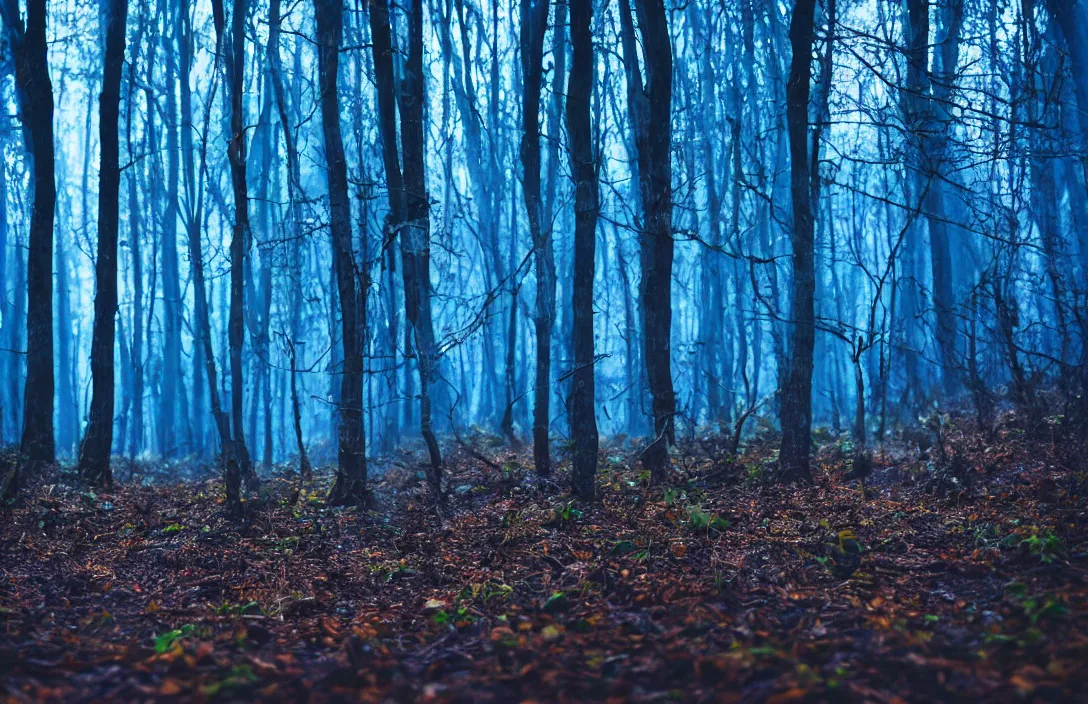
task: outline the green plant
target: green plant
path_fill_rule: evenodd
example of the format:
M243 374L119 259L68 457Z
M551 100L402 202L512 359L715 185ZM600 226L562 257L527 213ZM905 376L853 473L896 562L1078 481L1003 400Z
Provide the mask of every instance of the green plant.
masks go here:
M475 618L466 607L459 607L451 613L444 610L437 611L432 617L432 622L439 626L462 624L475 622Z
M556 510L556 515L559 520L563 522L567 522L581 518L584 515L582 511L574 507L574 501L568 502L560 508Z
M251 666L247 664L239 664L232 667L228 676L220 681L205 685L201 689L201 693L206 697L213 697L225 691L246 686L259 680L259 678L254 672Z
M486 603L493 598L497 598L504 599L509 597L514 591L511 586L501 583L488 581L481 583L472 584L463 588L457 597L458 601L466 602L477 600L482 603Z
M245 604L225 602L219 606L214 608L215 613L220 616L226 616L241 615L252 612L259 613L261 610L257 601L251 601Z
M196 631L196 626L192 624L185 624L181 628L172 630L159 635L154 638L154 648L156 653L164 653L171 649L172 645L178 640L193 635Z
M705 532L716 531L721 532L728 528L730 524L727 520L717 515L706 511L698 506L692 506L688 508L688 528L694 532Z
M1055 534L1051 528L1047 527L1028 526L1020 528L1006 536L1003 542L1007 548L1026 550L1029 555L1036 557L1042 562L1047 563L1053 562L1064 547L1064 542L1061 537Z

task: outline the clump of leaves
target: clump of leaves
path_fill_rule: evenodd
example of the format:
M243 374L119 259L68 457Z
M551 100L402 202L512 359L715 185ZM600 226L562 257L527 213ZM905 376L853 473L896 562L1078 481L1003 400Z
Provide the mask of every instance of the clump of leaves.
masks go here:
M551 614L556 614L570 609L570 601L568 595L562 591L558 591L551 594L547 600L543 603L543 610Z
M431 618L434 624L440 626L452 625L458 627L474 623L476 619L469 611L467 607L459 607L451 612L444 610L440 610L433 614Z
M1021 528L1005 537L1004 544L1008 548L1021 550L1045 563L1050 563L1054 561L1063 549L1063 540L1048 527L1029 526Z
M576 508L573 500L562 505L554 510L554 517L549 523L562 525L580 519L584 514L582 511Z
M180 628L169 631L159 635L154 638L154 650L159 654L164 653L171 649L175 642L183 638L189 637L195 633L197 629L195 625L191 624L185 624Z
M828 554L824 556L815 556L816 561L836 577L842 579L848 579L860 567L865 548L851 529L845 529L835 534L833 544L828 546Z
M232 667L228 676L220 681L205 685L201 689L202 694L207 697L213 697L217 695L233 689L244 687L258 681L259 677L255 674L251 666L243 663Z
M778 451L774 450L769 455L754 463L748 465L745 474L744 482L746 486L751 487L761 486L775 476L775 471L778 461Z
M230 616L243 615L247 613L260 613L261 610L257 601L251 601L245 604L226 602L213 608L217 616Z
M507 584L489 581L481 583L475 583L464 587L457 596L458 601L468 602L477 600L482 603L486 603L494 598L505 599L509 597L514 591L512 587Z
M1028 585L1020 581L1013 581L1006 584L1004 588L1006 599L1020 607L1033 627L1043 620L1059 620L1068 616L1069 610L1064 600L1059 597L1040 595L1032 595L1029 591Z
M722 532L728 528L730 524L729 521L714 513L709 512L698 506L689 506L687 516L687 523L688 527L692 532L703 533L708 533L712 531Z

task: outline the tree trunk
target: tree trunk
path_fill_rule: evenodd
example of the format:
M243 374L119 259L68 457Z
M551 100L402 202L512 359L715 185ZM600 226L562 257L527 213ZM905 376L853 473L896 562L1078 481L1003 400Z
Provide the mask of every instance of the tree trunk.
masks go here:
M370 0L370 18L378 98L379 124L390 204L390 236L399 236L406 315L414 333L418 368L421 382L420 401L420 429L428 449L431 465L431 481L437 496L440 492L439 482L442 459L431 421L431 386L435 380L437 357L431 314L431 291L429 257L429 205L425 188L423 119L424 91L422 56L422 2L413 0L409 25L409 49L401 91L401 139L404 158L403 177L401 172L396 137L396 87L393 70L393 52L387 0Z
M4 29L13 58L17 101L20 111L25 146L32 173L33 202L29 234L29 249L27 261L27 363L23 410L23 425L20 449L30 470L55 461L53 335L52 304L53 295L52 266L56 188L54 179L53 94L49 71L46 32L47 0L27 0L25 26L14 2L0 5ZM19 479L13 476L9 487L16 487Z
M412 0L408 28L409 44L401 90L401 136L404 171L405 222L400 241L407 316L413 328L420 380L420 428L429 452L433 482L437 492L442 460L432 422L432 399L437 378L438 352L434 334L431 303L429 199L426 191L424 114L425 92L423 69L423 13L422 0Z
M249 491L256 491L258 482L247 448L244 433L244 382L242 352L244 341L244 261L249 248L250 229L248 207L248 187L246 175L246 140L244 120L244 105L245 27L247 0L233 0L230 36L226 35L223 0L213 0L213 16L220 52L225 58L229 102L230 138L228 149L234 205L234 221L230 245L230 268L228 334L231 404L231 422L233 433L233 457Z
M8 342L11 313L8 303L8 284L9 278L7 263L8 233L8 197L6 163L6 140L0 135L0 348ZM7 383L0 386L0 445L7 444L6 418L10 417L14 399L7 398ZM0 363L0 378L12 378L17 374L11 367ZM0 360L17 356L7 350L0 350ZM0 103L5 99L4 92L0 88Z
M569 153L575 191L575 214L573 290L573 332L574 368L572 376L570 407L570 426L574 446L572 484L576 494L587 501L595 496L595 478L599 440L595 414L593 295L595 266L596 228L599 206L597 164L593 150L591 126L591 105L594 76L594 61L591 26L593 7L592 0L570 0L571 37L573 48L570 76L567 91L567 118Z
M228 509L236 518L243 512L240 497L240 465L235 456L236 448L231 435L230 415L222 409L214 351L206 282L203 264L200 232L203 224L203 196L191 156L186 165L188 186L191 206L187 225L189 254L194 288L195 346L199 348L194 358L199 357L204 365L204 373L208 386L211 409L220 441L227 497ZM183 151L191 155L192 101L188 85L193 56L194 33L188 13L182 13L185 23L185 37L181 51L181 98L183 117L189 127L182 132ZM211 103L209 99L205 112L205 132L201 146L200 178L207 176L207 162L206 158L208 119ZM222 43L222 31L217 36L217 55ZM222 25L222 6L218 5L219 24Z
M114 353L118 299L117 264L120 182L119 145L119 114L121 77L124 61L128 0L109 0L104 7L105 47L102 92L100 98L100 171L94 324L91 354L92 394L89 423L80 450L79 473L88 484L109 487L112 483L110 456L112 444L115 398L115 376Z
M178 78L177 55L172 45L174 40L180 41L175 13L188 11L184 5L167 2L166 7L169 22L175 29L171 36L164 40L165 67L167 87L165 91L166 167L166 204L162 230L163 332L162 388L158 422L160 451L168 457L176 455L183 434L178 422L179 398L183 391L184 377L181 364L182 299L178 252L177 231L179 199L179 125L177 100L174 85Z
M640 295L644 361L650 390L654 437L642 455L642 461L652 472L655 480L663 479L668 466L667 446L675 443L675 420L676 402L671 371L671 285L674 245L672 234L671 133L672 51L664 0L635 0L639 28L645 59L645 90L634 46L634 29L628 0L621 0L620 6L624 63L628 79L628 107L636 146L640 192L643 213L640 235L640 261L642 272Z
M129 456L134 459L140 448L143 435L143 392L144 388L143 349L143 290L141 212L139 207L137 171L131 167L128 172L128 236L132 262L133 291L132 296L132 337L128 365L124 368L130 380L130 394L125 405L133 416L128 446ZM129 82L126 100L126 144L128 160L132 161L136 151L132 136L133 117L136 111L136 96L137 82L134 76L138 58L134 56L129 63ZM135 46L139 46L144 34L144 24L141 18ZM125 442L125 433L121 432L121 441Z
M550 403L551 335L554 322L555 280L554 252L549 224L544 222L541 179L540 114L539 106L542 88L543 43L547 27L549 0L521 0L520 43L523 81L522 100L522 132L520 156L524 171L523 190L534 251L534 259L537 282L534 321L536 336L536 368L533 417L534 461L537 474L545 478L551 474L550 444Z
M329 502L334 505L361 505L366 496L367 469L362 411L362 334L365 329L365 293L360 307L356 298L356 276L361 275L360 287L365 292L367 288L365 270L358 275L354 261L351 228L351 215L346 164L340 123L338 89L339 51L343 36L343 6L341 0L314 0L319 56L320 101L327 170L330 211L330 228L341 316L344 362L341 376L338 465L336 482L330 494Z
M787 372L781 390L781 412L782 438L779 458L783 481L811 479L809 460L811 440L811 397L815 333L814 316L815 277L814 266L814 224L811 200L808 135L808 117L814 25L815 0L796 0L790 27L790 39L793 57L787 91L787 114L790 148L791 199L793 210L793 228L791 234L793 272L791 291Z
M72 313L72 276L69 264L69 250L64 236L58 233L55 237L55 276L56 358L56 401L58 409L55 432L57 453L62 456L75 458L78 446L81 411L77 398L76 366L73 362L73 340L75 325ZM83 219L84 231L91 232L91 225L88 206ZM87 119L86 145L90 146L91 120ZM88 114L92 113L93 94L89 90ZM84 173L89 174L89 153ZM84 185L89 179L85 175Z

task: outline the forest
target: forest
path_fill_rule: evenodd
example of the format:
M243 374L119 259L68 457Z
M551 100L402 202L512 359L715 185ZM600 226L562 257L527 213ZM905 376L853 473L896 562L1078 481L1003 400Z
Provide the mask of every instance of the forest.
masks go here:
M0 0L0 692L6 701L315 701L1074 702L1088 691L1088 0Z

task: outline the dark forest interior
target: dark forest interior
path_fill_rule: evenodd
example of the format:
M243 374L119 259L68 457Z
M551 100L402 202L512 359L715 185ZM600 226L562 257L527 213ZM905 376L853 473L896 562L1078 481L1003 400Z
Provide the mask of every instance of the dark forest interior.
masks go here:
M0 0L0 695L7 701L666 701L805 702L1084 701L1088 674L1088 0Z

